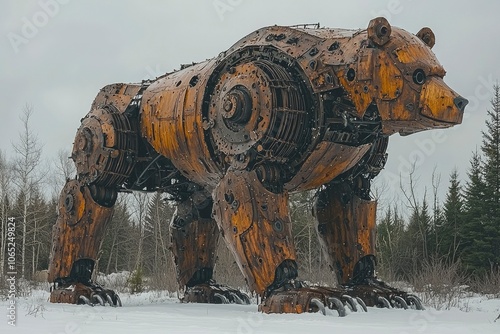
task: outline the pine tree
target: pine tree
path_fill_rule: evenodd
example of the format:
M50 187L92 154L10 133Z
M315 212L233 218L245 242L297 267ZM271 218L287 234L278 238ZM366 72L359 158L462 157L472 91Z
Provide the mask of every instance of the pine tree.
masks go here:
M431 217L429 213L429 208L425 196L422 205L416 204L410 217L407 229L405 235L406 243L407 241L405 252L411 261L411 267L406 271L410 275L421 269L422 263L429 258L429 246L433 241L431 234Z
M433 200L432 209L432 214L430 228L430 236L428 244L428 248L429 256L437 258L442 256L442 242L443 236L441 232L441 228L445 225L445 213L441 204L439 200L438 193L440 181L441 177L434 171L432 175Z
M459 232L460 225L461 227L464 219L462 190L458 176L458 172L455 168L450 177L450 183L444 205L444 220L442 225L438 229L438 233L440 237L439 254L443 256L453 263L458 257L457 251L460 243Z
M462 261L466 269L470 272L478 274L484 273L485 268L489 268L489 262L492 257L489 236L485 234L484 222L486 218L484 213L485 211L485 183L482 174L482 163L479 153L475 152L471 160L471 165L468 174L468 181L465 188L464 216L464 220L459 229L460 234L461 244L459 248L462 253Z
M405 255L408 253L402 250L408 245L405 242L405 222L398 213L398 209L396 205L394 208L389 207L385 212L384 216L377 225L377 259L379 264L379 268L386 279L397 279L403 276L408 269L405 266L408 262Z
M483 171L485 186L484 193L485 191L485 233L489 236L492 255L490 263L496 267L500 266L500 87L498 84L494 86L494 96L491 102L492 109L487 111L489 118L486 122L486 131L483 131L483 140L481 148L484 158Z
M428 243L430 228L430 224L431 218L430 218L428 205L426 200L424 199L421 206L418 207L413 210L408 227L408 232L411 238L413 236L414 245L418 251L418 255L426 258L428 254Z

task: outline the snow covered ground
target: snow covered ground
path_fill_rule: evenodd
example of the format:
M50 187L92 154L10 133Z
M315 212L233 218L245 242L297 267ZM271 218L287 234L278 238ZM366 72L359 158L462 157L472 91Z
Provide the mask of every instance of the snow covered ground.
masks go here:
M232 333L248 334L253 333L286 333L290 334L329 333L361 333L365 334L416 333L456 334L461 333L500 333L500 320L493 322L500 312L500 299L491 299L481 296L469 297L461 302L460 307L445 311L440 311L430 308L424 311L369 308L367 313L351 313L342 319L332 313L328 317L320 314L284 315L267 315L259 313L256 305L228 305L182 304L175 298L163 292L151 292L135 295L121 294L123 308L82 306L62 304L52 304L48 302L49 292L36 290L28 297L17 299L16 327L9 326L7 316L0 320L0 333L53 334L69 334L104 333L117 334L140 333L215 333L219 334ZM7 314L8 301L1 300L0 307Z

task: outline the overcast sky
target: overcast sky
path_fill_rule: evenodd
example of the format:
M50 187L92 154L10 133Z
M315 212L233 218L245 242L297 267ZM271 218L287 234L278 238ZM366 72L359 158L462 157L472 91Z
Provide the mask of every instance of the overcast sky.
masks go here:
M247 34L263 26L274 25L289 25L318 22L323 26L343 28L365 28L372 17L385 16L391 24L415 33L425 26L431 27L437 38L433 50L447 71L445 80L449 86L470 100L463 124L450 130L434 130L406 137L392 136L389 148L389 161L376 184L389 183L386 198L390 200L400 197L397 191L399 173L407 174L410 164L416 160L419 191L423 192L425 186L430 187L430 175L434 169L441 175L441 195L445 192L452 169L456 167L464 179L472 151L480 146L486 111L490 107L491 87L500 77L500 37L500 2L491 0L461 1L372 0L344 1L320 0L297 1L289 0L206 0L180 1L152 0L148 1L44 0L0 0L0 54L1 76L0 103L0 150L12 157L11 143L16 140L21 127L19 116L26 102L34 107L32 127L44 147L44 158L55 159L59 149L71 149L75 133L81 119L89 110L91 102L101 87L113 82L138 82L179 68L179 64L212 58Z

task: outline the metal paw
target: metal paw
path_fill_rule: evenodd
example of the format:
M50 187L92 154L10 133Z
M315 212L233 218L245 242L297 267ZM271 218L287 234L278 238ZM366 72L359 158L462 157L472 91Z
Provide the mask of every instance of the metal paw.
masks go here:
M345 294L356 299L364 310L367 306L392 309L392 308L401 309L408 309L425 310L422 302L416 295L409 294L404 291L390 286L382 281L375 279L371 279L364 282L342 286L345 288Z
M119 297L113 290L104 289L100 286L96 284L87 285L80 283L76 283L64 287L58 286L51 291L50 301L54 303L64 303L94 306L105 306L107 302L112 307L123 306Z
M250 298L244 293L236 289L227 286L214 283L203 283L187 288L182 299L183 302L200 303L227 304L250 304Z

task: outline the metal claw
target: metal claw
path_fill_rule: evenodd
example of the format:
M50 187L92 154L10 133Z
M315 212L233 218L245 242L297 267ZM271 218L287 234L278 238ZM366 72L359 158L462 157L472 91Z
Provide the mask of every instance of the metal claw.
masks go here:
M105 306L105 303L103 298L99 295L95 293L93 293L91 297L94 304L98 304L102 306Z
M85 296L81 295L79 298L79 302L80 300L82 301L86 304L93 307L94 306L89 299Z
M360 297L357 297L355 298L358 303L364 311L365 312L367 312L367 310L368 312L367 307L365 303Z
M116 296L116 302L117 306L122 307L122 303L120 298L116 293L115 298Z
M244 304L249 305L251 304L251 302L249 298L246 294L242 293L241 296L244 303Z
M394 296L393 298L395 302L395 305L399 305L399 308L408 309L408 305L404 299L402 297L398 296Z
M214 293L214 297L218 298L220 300L222 304L228 304L230 303L228 299L226 297L219 293Z
M106 294L106 299L111 306L116 307L116 306L113 301L111 296L107 293Z
M329 305L327 306L331 309L336 309L339 315L339 317L343 317L346 316L346 311L342 301L337 298L333 297L329 297L328 300ZM335 306L336 308L333 307Z
M423 305L421 299L414 295L407 295L407 300L413 304L416 308L418 310L425 310L425 308Z
M390 303L385 297L379 296L377 300L378 300L378 302L382 304L384 308L390 308L388 309L392 308L392 307Z
M324 304L318 299L317 298L313 298L310 300L310 304L317 306L319 310L324 315L326 315L326 312Z
M229 292L229 293L232 297L235 303L238 304L244 304L243 300L237 295L238 294L232 291Z
M251 304L249 297L246 294L239 291L230 291L231 295L235 297L235 300L237 304L247 305Z
M353 297L352 297L348 295L342 295L342 298L345 299L346 303L352 312L356 312L358 311L357 307L356 302Z

